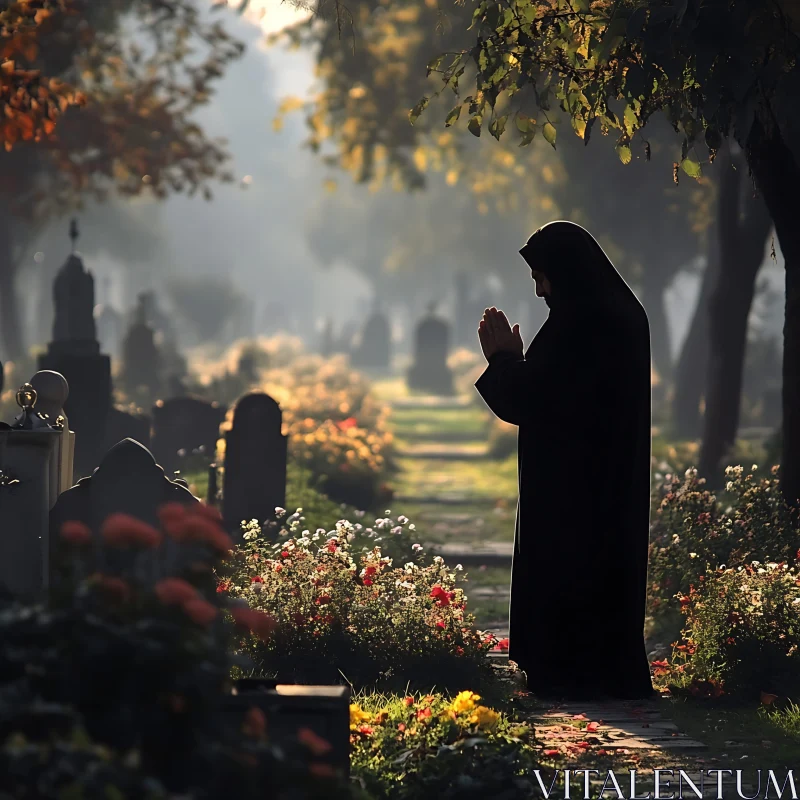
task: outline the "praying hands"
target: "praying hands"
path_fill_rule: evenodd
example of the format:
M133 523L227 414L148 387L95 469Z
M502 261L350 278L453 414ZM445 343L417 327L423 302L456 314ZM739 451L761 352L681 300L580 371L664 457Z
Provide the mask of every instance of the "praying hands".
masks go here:
M497 352L510 352L522 356L524 348L518 325L511 326L506 316L502 311L493 307L485 310L483 318L480 322L478 332L480 343L483 353L487 360Z

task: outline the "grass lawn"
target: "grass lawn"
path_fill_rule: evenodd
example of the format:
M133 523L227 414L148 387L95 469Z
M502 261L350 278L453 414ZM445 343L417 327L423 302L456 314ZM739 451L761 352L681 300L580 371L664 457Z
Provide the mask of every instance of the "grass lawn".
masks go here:
M800 763L800 707L796 706L773 710L766 706L732 707L720 707L719 702L696 700L677 699L665 704L664 715L672 719L682 731L708 745L708 756L748 770L756 769L783 768Z
M391 426L394 434L400 440L408 438L418 439L423 437L431 442L452 441L455 436L485 442L487 438L490 419L486 410L473 406L461 408L429 410L425 409L393 409L391 417Z

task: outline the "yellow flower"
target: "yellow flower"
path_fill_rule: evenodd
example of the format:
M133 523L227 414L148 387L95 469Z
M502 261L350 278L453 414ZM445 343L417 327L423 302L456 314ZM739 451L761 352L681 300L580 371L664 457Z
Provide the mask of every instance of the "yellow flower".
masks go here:
M364 723L370 720L370 714L362 710L358 704L350 704L350 730L356 730L360 724Z
M471 711L475 708L476 702L480 700L480 696L469 691L464 691L459 693L452 703L450 708L457 713L463 713Z
M478 706L470 717L469 722L477 725L480 730L492 731L496 728L500 715L499 713L485 706Z

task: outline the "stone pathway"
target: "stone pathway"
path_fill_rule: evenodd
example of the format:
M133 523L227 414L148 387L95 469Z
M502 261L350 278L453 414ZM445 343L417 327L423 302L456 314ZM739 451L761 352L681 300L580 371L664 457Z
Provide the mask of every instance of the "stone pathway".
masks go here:
M488 447L484 444L469 443L457 444L434 443L436 444L418 444L395 448L398 457L431 459L432 460L464 460L485 459L489 458Z

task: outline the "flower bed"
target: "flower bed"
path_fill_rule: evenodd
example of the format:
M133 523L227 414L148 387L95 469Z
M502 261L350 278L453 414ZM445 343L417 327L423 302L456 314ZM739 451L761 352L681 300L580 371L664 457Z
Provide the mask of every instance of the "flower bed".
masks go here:
M531 772L539 766L532 727L512 721L505 715L481 703L481 697L470 691L463 691L453 698L437 694L422 696L399 696L367 695L351 706L352 772L364 785L372 797L399 800L423 798L506 797L534 797L535 780Z
M459 581L460 565L450 570L439 556L426 565L419 543L410 545L401 559L384 554L384 537L397 549L410 540L407 532L412 526L405 517L377 519L373 529L341 519L332 530L298 531L304 519L297 511L272 541L253 523L245 530L243 546L237 549L235 567L223 576L218 590L247 601L251 607L267 611L277 620L277 627L267 642L248 640L247 649L263 674L276 674L283 680L311 682L346 680L361 687L380 681L385 685L455 686L477 685L491 676L487 654L497 641L476 631Z
M0 669L3 679L0 703L3 725L0 765L3 789L9 796L61 800L68 797L165 799L179 795L201 800L274 797L278 798L347 797L350 792L335 779L328 765L314 761L320 745L306 734L295 741L269 742L263 712L253 707L246 716L222 717L224 700L230 689L236 626L268 637L273 622L265 615L246 608L228 607L227 598L216 593L213 572L233 547L213 511L199 505L188 509L173 504L162 509L159 529L119 513L106 519L98 547L88 527L75 521L63 525L57 556L60 565L50 607L4 604L0 616ZM165 540L175 555L172 574L148 579L146 565Z
M713 570L699 579L697 585L678 597L687 620L681 642L676 644L671 662L657 662L656 676L661 684L685 689L691 694L703 696L737 695L754 698L765 695L796 696L800 689L800 574L796 567L772 562L764 564L757 561L743 566Z

